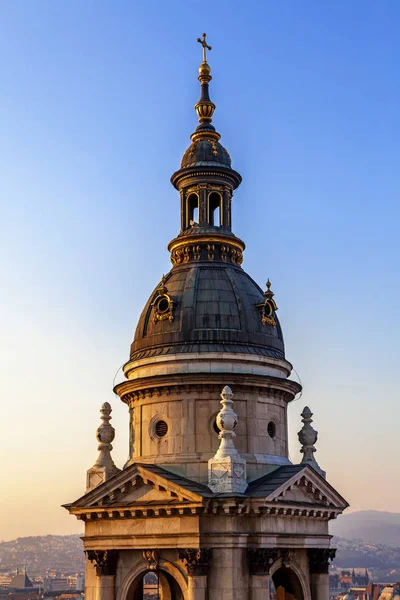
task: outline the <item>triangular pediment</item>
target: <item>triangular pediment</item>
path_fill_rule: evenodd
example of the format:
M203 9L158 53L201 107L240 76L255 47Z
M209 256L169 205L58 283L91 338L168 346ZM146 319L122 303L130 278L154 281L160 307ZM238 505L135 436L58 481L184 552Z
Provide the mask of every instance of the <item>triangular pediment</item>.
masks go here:
M306 466L281 483L276 488L266 495L265 500L268 502L273 502L294 503L302 505L311 505L336 509L342 511L349 505L340 494L320 475L311 467L306 465Z
M65 506L71 513L81 509L98 509L111 510L115 508L126 510L133 509L138 506L192 503L202 503L204 495L211 494L207 487L196 484L154 465L145 465L133 464L115 475L107 481L90 491L74 502Z

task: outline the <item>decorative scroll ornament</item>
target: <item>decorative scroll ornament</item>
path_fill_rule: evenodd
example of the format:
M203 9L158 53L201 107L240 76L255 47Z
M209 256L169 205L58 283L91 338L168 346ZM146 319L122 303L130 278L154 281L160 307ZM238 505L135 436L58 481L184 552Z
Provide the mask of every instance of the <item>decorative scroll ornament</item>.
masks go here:
M148 563L148 566L149 570L153 570L154 571L158 569L159 561L159 554L158 550L144 550L143 552L143 556L144 560Z
M184 561L187 572L189 576L196 576L207 575L209 571L210 563L212 556L212 549L208 548L195 549L195 548L178 549L178 556L180 560Z
M215 456L208 461L208 486L215 493L242 493L247 489L246 468L246 461L239 454L234 444L234 439L236 435L234 431L237 425L237 414L232 410L233 400L233 394L230 386L225 386L221 394L221 400L222 408L215 419L220 432L218 436L221 441L219 448Z
M159 321L169 320L171 323L174 319L173 312L176 302L171 298L167 292L166 284L166 279L163 274L159 287L157 288L155 297L151 305L153 308L153 322L156 323Z
M229 243L223 244L216 244L211 240L203 243L195 244L195 245L188 240L187 245L176 248L171 251L170 260L174 266L194 261L209 261L220 260L224 262L230 262L235 265L240 267L243 262L243 252L239 248L229 245Z
M99 455L93 467L87 471L87 492L101 484L120 471L115 465L111 456L112 445L115 435L115 430L109 422L112 418L110 415L112 411L111 405L107 402L104 402L100 410L102 423L98 428L96 432L96 438L99 443L98 447Z
M293 554L294 556L293 550L289 549L285 549L282 553L282 563L285 568L290 568L293 560Z
M336 554L336 549L324 548L326 549L309 549L308 552L309 562L310 568L310 572L316 574L329 573L329 562L335 558Z
M116 572L117 565L118 559L118 550L90 550L86 552L87 558L93 563L96 571L96 576L115 576Z
M268 575L271 565L277 560L278 556L278 550L269 548L254 548L250 547L247 551L249 570L251 575Z
M275 313L278 309L276 303L273 299L274 293L270 290L271 284L269 278L267 282L267 289L264 293L265 301L257 305L257 307L260 311L262 324L265 325L267 324L273 326L271 327L276 327Z
M303 455L302 464L307 464L314 468L317 472L325 478L326 474L319 466L314 456L316 449L314 445L318 438L318 432L311 426L313 413L311 412L310 408L306 406L301 414L303 425L302 429L298 433L298 438L302 446L300 451Z

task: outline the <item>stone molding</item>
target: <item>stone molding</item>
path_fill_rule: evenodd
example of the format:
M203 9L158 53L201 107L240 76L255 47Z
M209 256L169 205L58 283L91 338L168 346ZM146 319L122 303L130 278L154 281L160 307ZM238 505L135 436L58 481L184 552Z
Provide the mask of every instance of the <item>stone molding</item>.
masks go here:
M317 509L296 508L286 505L271 503L266 505L265 501L256 502L252 499L241 499L233 504L232 499L226 501L214 499L205 505L197 504L189 505L185 503L166 506L161 504L150 507L146 505L139 505L133 508L127 508L98 507L79 509L73 512L78 520L87 521L94 521L102 519L128 519L153 517L164 518L172 516L196 516L213 512L219 512L226 515L240 515L244 514L252 516L265 515L265 516L296 517L324 520L335 519L343 510L333 507L325 510Z
M129 406L142 401L162 399L163 402L170 396L179 396L183 394L187 394L198 393L202 391L215 395L220 393L221 386L221 382L204 383L204 375L199 378L199 384L194 381L184 384L179 382L168 385L143 382L143 380L130 380L118 385L119 389L115 391L120 395L121 400ZM266 377L262 377L263 381L261 385L253 385L255 383L243 384L243 376L240 384L235 383L236 395L239 397L241 393L251 394L259 396L259 401L269 399L286 403L292 401L298 391L297 388L284 390L277 387L273 387L273 381L267 385ZM282 387L284 386L289 388L292 381L282 380L277 381L277 386ZM196 378L194 374L186 374L185 379L192 379ZM230 379L236 379L233 374ZM172 375L169 380L173 379ZM183 377L178 375L179 378Z
M96 576L115 576L119 554L117 550L87 550L86 553L88 560L93 563L96 571Z
M187 548L185 549L178 549L178 558L184 562L187 572L189 576L203 576L208 574L212 555L212 548Z
M148 569L148 565L147 561L142 560L132 567L124 578L122 582L116 590L116 600L132 600L132 587L138 579L141 579ZM188 595L188 590L186 577L180 568L171 562L160 558L159 563L159 568L172 576L178 584L182 591L184 600L189 600Z
M261 576L265 575L269 575L269 571L272 564L277 560L278 556L278 550L271 548L259 548L251 547L247 549L247 556L250 575Z
M327 574L329 571L329 562L335 558L336 553L336 549L326 548L318 549L314 548L308 550L309 563L310 569L310 573L315 574Z

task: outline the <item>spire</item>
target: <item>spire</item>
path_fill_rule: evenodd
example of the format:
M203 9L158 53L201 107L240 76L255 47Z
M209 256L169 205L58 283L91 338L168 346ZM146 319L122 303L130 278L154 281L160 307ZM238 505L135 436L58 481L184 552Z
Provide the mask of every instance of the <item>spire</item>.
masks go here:
M218 450L214 457L208 461L208 484L211 490L215 493L244 493L247 487L246 472L246 461L239 454L234 444L234 439L236 435L234 431L237 425L237 416L233 410L233 394L230 386L225 386L221 394L221 402L222 407L216 418L216 422L220 430L219 437L221 442Z
M93 467L87 471L87 487L86 492L90 491L120 471L115 465L111 456L112 445L111 443L114 439L115 435L115 431L109 422L112 418L110 415L112 411L111 405L107 402L102 404L100 411L102 424L98 427L96 434L96 438L99 443L98 447L99 455Z
M207 61L206 51L213 49L206 43L206 33L202 33L202 38L197 38L197 41L202 45L203 53L203 59L199 69L199 74L198 79L201 85L201 93L200 100L196 103L195 107L198 117L200 125L197 128L195 133L191 136L192 141L199 139L198 133L205 132L217 140L219 140L220 136L211 124L213 114L216 107L214 103L210 100L209 93L209 84L212 78L210 66Z
M303 455L302 464L307 464L311 466L321 475L325 478L326 474L319 466L314 456L316 449L314 446L318 437L318 432L311 426L313 413L311 412L310 408L306 406L301 414L303 425L302 429L298 433L298 439L302 445L301 452Z
M215 106L209 96L209 84L212 78L210 66L207 61L207 51L211 51L211 46L207 42L205 32L197 41L202 46L202 61L199 68L198 78L201 88L199 101L194 105L200 123L190 137L191 143L183 155L179 169L171 176L171 183L180 192L181 210L181 227L179 235L168 246L171 253L171 261L174 266L192 260L219 260L226 261L228 256L232 257L232 262L238 266L242 263L242 256L245 245L241 240L232 234L232 222L231 207L233 194L242 181L240 174L233 169L230 154L220 142L221 137L212 123Z

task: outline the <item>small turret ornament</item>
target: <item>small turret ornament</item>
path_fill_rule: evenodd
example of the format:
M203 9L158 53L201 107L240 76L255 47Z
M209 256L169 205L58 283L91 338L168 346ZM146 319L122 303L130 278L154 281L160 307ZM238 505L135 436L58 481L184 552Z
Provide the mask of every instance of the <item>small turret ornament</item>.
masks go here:
M257 307L260 311L262 325L266 325L267 324L273 327L276 327L276 322L275 313L278 309L275 301L273 298L274 294L271 290L271 283L269 279L266 284L267 289L264 293L265 301L257 305Z
M298 438L302 446L300 452L304 455L301 464L307 464L314 468L317 472L325 478L327 473L320 468L314 456L316 449L314 445L318 438L318 432L311 426L313 413L311 412L310 408L306 406L301 413L303 425L302 429L298 433Z
M98 445L99 455L92 468L87 471L87 487L86 492L90 491L120 471L115 465L111 456L112 445L115 435L115 430L109 422L112 417L110 416L112 411L111 405L107 402L102 404L100 411L102 424L96 429L96 438L99 443Z
M171 323L174 319L173 310L176 303L170 296L167 289L166 284L166 278L164 274L156 291L155 296L151 305L153 308L153 322L156 323L160 321L169 320Z

